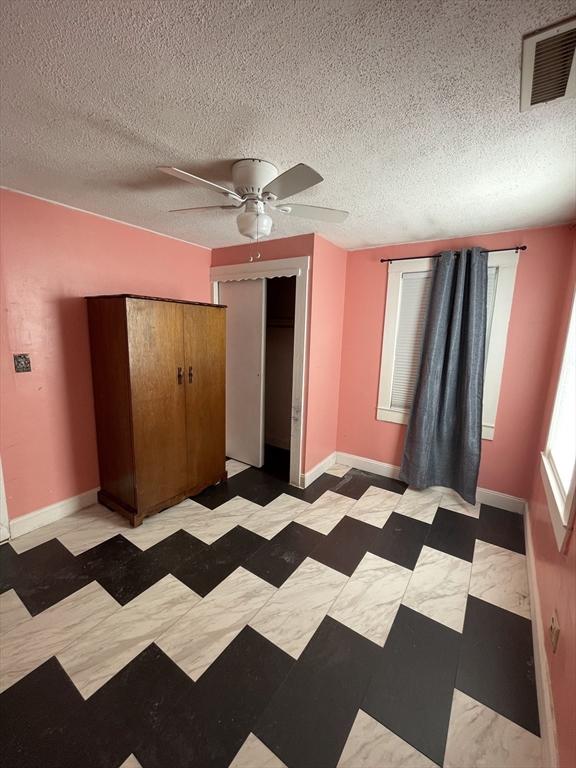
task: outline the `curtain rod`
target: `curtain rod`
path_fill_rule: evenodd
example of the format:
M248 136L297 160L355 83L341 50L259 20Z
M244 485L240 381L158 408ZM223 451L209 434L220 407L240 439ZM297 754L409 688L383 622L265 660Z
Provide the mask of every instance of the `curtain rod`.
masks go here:
M439 258L441 254L432 254L434 255L411 257L407 257L404 259L397 258L395 259L380 259L380 263L390 263L396 261L410 260L414 260L430 258ZM518 246L514 246L507 248L494 249L481 251L481 253L487 253L502 252L504 251L515 250L517 254L520 251L527 251L527 245L520 245ZM458 255L462 251L455 251Z

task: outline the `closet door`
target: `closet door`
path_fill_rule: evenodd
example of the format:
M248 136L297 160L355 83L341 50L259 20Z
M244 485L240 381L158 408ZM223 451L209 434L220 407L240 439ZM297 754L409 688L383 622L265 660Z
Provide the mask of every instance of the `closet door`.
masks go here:
M261 467L264 462L264 381L266 326L266 281L261 279L222 283L219 287L220 301L227 306L227 337L226 426L226 451L228 456L255 467Z
M159 506L187 489L187 459L183 325L183 305L164 301L151 301L139 299L127 299L127 314L135 464L138 507L144 511Z
M186 387L186 414L188 447L189 489L216 483L223 477L225 470L225 377L226 355L226 309L207 306L184 305L184 340L186 367L185 371Z

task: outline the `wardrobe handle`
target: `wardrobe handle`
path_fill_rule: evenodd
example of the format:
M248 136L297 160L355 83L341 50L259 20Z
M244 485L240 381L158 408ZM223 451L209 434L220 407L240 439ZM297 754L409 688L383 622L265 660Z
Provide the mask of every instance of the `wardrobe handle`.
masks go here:
M177 372L177 380L179 385L183 383L183 369L182 367L178 367Z
M189 366L188 375L188 382L191 384L193 380L193 370L192 366Z

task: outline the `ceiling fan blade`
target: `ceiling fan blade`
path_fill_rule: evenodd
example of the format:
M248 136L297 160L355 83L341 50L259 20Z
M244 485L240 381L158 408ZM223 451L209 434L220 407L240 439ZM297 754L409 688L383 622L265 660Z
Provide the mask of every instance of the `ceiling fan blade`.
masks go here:
M223 210L230 209L238 210L241 209L241 206L231 205L225 205L221 206L217 205L211 206L199 206L188 208L176 209L172 209L167 212L186 212L195 211L212 210L219 209Z
M276 199L283 199L303 191L323 181L323 177L312 168L304 164L298 164L278 176L265 186L262 191L263 194L269 193L275 196Z
M216 183L173 167L159 166L158 170L186 182L199 185L220 193L237 200L241 201L244 199L231 189L223 186Z
M342 210L303 204L287 203L272 208L282 213L299 217L329 222L338 223L342 222L348 217L349 212Z

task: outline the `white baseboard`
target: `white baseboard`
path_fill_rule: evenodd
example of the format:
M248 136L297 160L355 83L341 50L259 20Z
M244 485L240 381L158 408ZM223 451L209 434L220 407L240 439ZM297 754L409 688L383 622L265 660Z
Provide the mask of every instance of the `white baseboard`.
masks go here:
M335 452L329 455L310 470L301 476L301 483L300 487L305 488L307 487L325 472L337 463L337 455Z
M343 464L358 469L394 479L398 479L400 470L398 466L389 464L364 457L342 452L336 452L336 463ZM477 498L479 502L517 513L523 514L526 500L503 493L482 488L477 488Z
M10 520L10 532L11 538L16 538L43 526L54 522L87 507L97 503L97 497L98 487L61 501Z
M526 556L529 584L536 682L541 736L542 758L543 768L559 768L555 718L548 662L545 646L545 629L542 618L541 607L535 567L535 562L531 530L529 522L529 509L527 504L524 520L526 547Z

